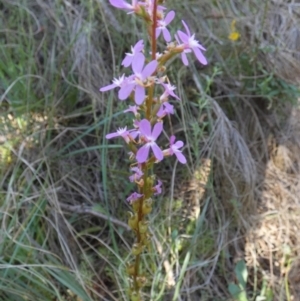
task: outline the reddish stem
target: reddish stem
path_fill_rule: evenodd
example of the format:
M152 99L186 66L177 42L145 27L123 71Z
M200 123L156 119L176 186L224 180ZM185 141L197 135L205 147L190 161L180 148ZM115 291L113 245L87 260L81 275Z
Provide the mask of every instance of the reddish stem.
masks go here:
M155 60L156 58L156 34L157 16L157 0L154 0L153 11L152 29L152 60Z

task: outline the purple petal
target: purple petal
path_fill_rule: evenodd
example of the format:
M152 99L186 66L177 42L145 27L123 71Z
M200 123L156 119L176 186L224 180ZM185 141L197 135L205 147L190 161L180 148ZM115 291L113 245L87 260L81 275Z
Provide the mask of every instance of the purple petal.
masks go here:
M158 63L156 60L154 60L152 61L146 65L143 71L142 72L142 78L145 79L150 76L154 73L157 67Z
M137 105L141 105L144 101L145 97L145 88L142 86L136 85L135 94L135 102Z
M208 63L206 59L199 48L193 47L193 49L192 49L195 55L200 62L201 63L204 65L208 65L206 64Z
M125 55L127 56L123 59L122 64L125 68L126 67L130 66L130 64L131 64L133 60L133 56Z
M190 31L186 23L184 23L186 22L182 20L182 22L186 30L188 36L190 37L191 35Z
M131 203L137 200L143 196L143 194L140 194L135 192L131 194L126 200Z
M171 40L171 36L169 30L165 28L164 30L163 28L163 35L166 42L170 42Z
M134 130L130 132L130 136L134 139L139 135L139 131Z
M110 84L110 85L103 87L98 91L104 92L115 88L116 87L118 86L115 84Z
M175 39L179 45L180 43L181 45L179 38L177 34L174 34Z
M175 16L175 12L174 11L170 11L166 16L164 20L166 25L167 25L173 20Z
M119 137L120 136L118 132L114 132L116 133L111 133L106 135L106 139L111 139L112 138Z
M204 51L206 51L206 47L205 49L201 44L198 43L200 42L196 43L199 45L196 46L194 46Z
M160 161L164 158L164 156L162 150L158 147L159 146L155 143L151 145L152 150L156 159Z
M134 105L135 106L129 106L129 108L123 111L124 113L131 112L136 116L138 114L138 110L139 108L138 107Z
M118 8L123 9L129 9L130 7L125 1L121 0L109 0L111 5Z
M147 145L142 146L137 152L136 157L137 162L139 163L143 163L147 161L149 154L150 146L146 144Z
M187 35L183 32L179 30L178 32L177 30L178 35L180 39L183 43L187 44L189 39L189 36Z
M186 55L183 51L181 54L182 61L185 66L188 66L189 62L188 64L188 60Z
M163 117L165 112L164 113L164 109L163 105L161 105L159 110L158 111L156 115L159 117Z
M124 100L127 99L133 90L135 86L135 85L133 82L132 84L128 84L122 87L119 91L118 96L120 100Z
M185 164L187 161L184 155L180 152L175 152L175 154L177 158L180 163Z
M174 109L173 105L172 105L167 102L164 103L166 113L169 114L174 114Z
M178 141L174 144L177 149L181 148L182 146L183 148L184 143L182 141Z
M162 181L158 180L158 184L153 187L156 192L155 191L154 195L157 195L161 193L162 191L161 186L162 188Z
M153 129L152 133L152 137L156 140L159 136L161 133L163 129L163 125L162 122L157 122L159 123L156 123Z
M176 139L176 138L173 134L170 138L170 145L173 145Z
M132 63L132 69L135 74L140 74L142 70L144 65L145 59L144 55L142 53L138 53L135 57L135 58Z
M139 52L143 50L144 48L143 40L139 40L135 45L133 48L134 52Z
M157 8L159 12L160 11L163 12L163 10L166 10L166 7L160 5L159 4Z
M139 125L140 131L143 135L147 136L151 136L151 126L150 122L146 119L144 119L140 121Z
M162 30L160 29L162 28L156 28L156 40L160 35Z
M180 100L180 98L171 90L167 91L169 92L169 96L170 95L178 100Z

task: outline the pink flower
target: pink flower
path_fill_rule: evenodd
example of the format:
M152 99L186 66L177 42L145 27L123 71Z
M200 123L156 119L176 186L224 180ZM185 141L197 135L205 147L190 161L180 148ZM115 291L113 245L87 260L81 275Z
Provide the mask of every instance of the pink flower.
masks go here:
M129 13L132 13L138 10L139 8L139 4L137 0L132 0L132 4L131 5L125 1L123 0L109 0L111 5L117 8L129 11Z
M146 94L145 89L145 84L150 76L154 73L157 67L158 63L155 59L149 63L144 67L145 59L144 55L142 53L138 53L135 57L135 59L132 64L132 69L135 75L129 76L130 79L127 84L122 86L119 92L119 99L124 100L129 97L133 90L135 90L135 101L137 105L141 105L144 102Z
M181 54L182 61L187 67L188 63L186 53L190 53L192 50L199 61L199 62L203 64L203 65L207 65L207 61L203 54L201 50L205 51L206 49L201 45L199 43L195 38L195 34L191 35L190 31L187 25L183 20L182 22L186 30L186 33L179 31L177 32L178 36L176 35L175 34L176 41L180 44L179 38L181 40L182 44L178 46L180 46L184 47L184 51Z
M143 139L146 143L137 151L136 158L139 164L147 161L149 154L150 148L151 148L154 154L155 158L160 162L163 158L163 152L155 142L161 133L163 129L163 124L160 122L155 124L152 133L151 130L151 123L146 119L144 119L139 122L140 138Z
M125 67L127 67L131 65L135 58L137 54L141 52L144 48L143 40L139 40L133 47L131 45L131 53L126 53L126 55L122 62L122 65Z
M170 95L178 100L180 100L180 99L173 91L177 88L169 83L161 83L165 90L164 93L160 96L160 100L162 101L166 101L164 100L168 99L169 95Z
M134 167L130 169L132 170L131 171L135 172L134 174L129 177L130 182L132 182L140 180L140 178L145 174L142 171L139 167Z
M166 42L170 42L171 40L171 36L169 31L166 27L174 18L175 17L175 13L174 11L170 11L166 16L164 20L160 20L158 21L158 25L156 29L156 37L157 39L160 35L162 31L163 35L163 36Z
M138 200L139 198L143 197L143 194L140 194L136 192L132 193L126 200L130 203L131 203Z
M162 184L162 181L158 180L158 184L157 185L153 187L154 193L154 195L158 195L161 194L162 190L161 188Z
M113 83L107 86L101 88L100 91L103 92L113 89L117 87L121 87L125 84L127 79L125 78L125 74L122 75L122 76L117 79L116 77L112 82L113 82Z
M170 114L174 114L174 109L173 105L172 105L167 102L163 102L161 106L157 113L157 115L159 118L163 118L165 116Z
M123 127L125 128L120 128L116 131L118 132L111 133L106 135L106 139L109 139L117 137L122 137L128 145L129 142L137 137L137 131L133 130L129 131L127 131L127 127Z
M141 5L144 5L146 11L151 18L152 18L154 2L153 0L147 0L144 2L140 2ZM157 15L162 14L163 14L163 12L166 8L164 6L158 5L157 8Z
M179 149L179 148L183 147L184 143L182 141L178 141L175 143L174 143L176 138L175 136L171 136L170 139L170 148L166 150L163 151L164 155L167 156L167 155L171 155L175 154L177 158L180 163L184 164L187 162L185 157Z
M139 107L135 105L133 106L129 106L129 108L123 111L124 113L131 112L135 115L133 116L137 116L139 108Z

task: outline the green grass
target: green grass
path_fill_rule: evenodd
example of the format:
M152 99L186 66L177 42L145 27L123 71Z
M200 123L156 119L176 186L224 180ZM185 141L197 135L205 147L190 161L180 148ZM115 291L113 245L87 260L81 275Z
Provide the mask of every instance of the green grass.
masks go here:
M11 301L35 300L52 301L128 300L126 271L133 235L128 231L127 220L128 205L124 201L134 187L128 183L129 161L119 159L127 152L120 141L108 142L104 135L120 126L131 125L132 119L122 112L128 104L117 101L114 92L102 94L97 90L122 72L120 65L124 54L137 40L146 36L145 30L140 31L141 21L111 7L107 1L42 1L32 0L12 1L0 0L0 188L0 300ZM174 102L176 113L165 128L167 133L172 132L186 142L185 153L189 163L185 166L178 165L172 157L155 166L155 172L164 184L164 194L156 200L151 218L152 245L149 253L141 258L149 277L145 292L145 300L161 301L168 300L228 300L232 297L228 288L229 283L238 285L234 276L237 259L244 259L248 269L247 296L282 296L277 300L291 300L292 288L287 277L279 277L270 267L250 260L259 256L259 250L248 247L244 238L256 229L251 218L264 219L255 209L258 205L259 175L263 177L270 131L275 136L283 135L286 122L299 97L299 88L295 69L288 69L295 74L287 79L285 71L296 55L287 56L286 47L270 34L271 4L268 0L262 10L258 1L198 1L187 1L167 1L167 5L178 11L173 30L182 27L180 20L184 18L197 33L197 37L207 49L209 67L201 69L198 62L191 61L189 68L183 67L180 59L175 60L167 73L172 83L176 84L180 102ZM291 238L289 258L279 252L273 255L278 262L283 258L288 262L288 270L296 260L297 244ZM232 19L236 19L241 38L233 43L228 38ZM284 226L288 227L293 215L284 215ZM271 123L274 116L279 119L275 133ZM290 24L289 10L282 14ZM280 66L282 58L289 57L285 66ZM280 39L293 34L292 27ZM255 26L249 26L249 20L256 21ZM168 139L162 139L161 143L166 144Z

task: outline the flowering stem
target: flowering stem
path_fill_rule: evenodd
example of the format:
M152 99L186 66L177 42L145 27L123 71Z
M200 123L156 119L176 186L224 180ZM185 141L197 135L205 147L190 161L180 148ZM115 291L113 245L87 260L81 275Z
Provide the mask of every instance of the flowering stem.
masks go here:
M176 87L171 84L166 74L166 62L180 53L183 64L188 65L187 54L193 52L200 63L206 65L207 61L202 52L206 49L195 39L195 35L191 33L186 23L182 21L185 31L178 30L174 36L173 43L171 34L167 27L175 16L175 11L164 13L163 0L132 0L131 4L126 0L108 0L112 5L119 9L133 13L145 20L149 37L151 53L150 58L145 55L143 40L138 41L131 49L131 53L127 53L122 62L123 67L131 66L133 74L129 76L122 75L118 78L113 79L112 83L101 88L102 93L119 87L118 96L120 100L130 99L135 104L124 111L134 113L133 129L120 128L115 132L106 135L107 139L122 137L131 151L129 156L130 160L135 161L131 166L132 174L129 178L130 182L136 182L139 192L134 192L126 199L132 206L128 223L136 238L132 248L133 262L127 265L127 271L130 281L129 294L131 301L142 301L141 290L147 281L147 276L141 266L142 253L149 247L150 239L147 216L152 211L152 197L161 194L161 181L156 179L150 170L154 163L158 163L166 157L175 155L180 163L185 164L187 160L180 149L185 145L182 141L176 141L175 135L169 138L169 148L162 150L156 141L163 131L163 118L174 113L173 106L169 101L170 97L180 100L178 96L173 92ZM167 43L165 51L161 53L157 53L157 40L161 35Z
M148 91L149 91L148 96L146 102L146 120L147 118L150 122L152 111L152 107L154 91L154 87L152 86L151 86Z
M135 208L137 216L137 224L138 226L136 230L136 244L142 248L142 249L146 247L145 237L147 239L147 231L142 233L141 232L141 223L145 222L145 217L147 213L144 212L143 209L144 202L146 198L148 199L152 194L151 187L149 188L148 182L148 178L149 164L146 163L142 165L142 170L144 174L143 179L144 185L139 189L139 193L144 196L135 204L137 205ZM141 256L139 252L135 257L133 277L133 282L132 289L136 294L140 299L140 295L141 282L143 279L142 275L140 272L140 262ZM138 299L136 300L142 300Z
M154 0L153 3L153 15L152 26L151 42L152 56L152 60L155 60L156 58L156 50L157 46L156 41L156 36L157 16L157 0ZM149 121L151 117L151 112L153 100L154 90L154 86L151 86L149 89L148 100L147 98L146 105L146 117Z
M148 176L149 166L146 162L142 167L144 184L140 189L140 193L144 196L138 201L139 207L137 211L138 217L138 225L144 220L143 205L145 198L149 198L149 194L153 194L148 190ZM153 0L153 15L151 33L151 39L152 60L156 60L156 50L157 46L156 41L157 14L157 0ZM137 297L140 301L140 286L139 282L140 272L140 253L135 256L134 270L133 279L133 288ZM146 109L145 116L147 120L151 121L152 113L152 109L154 93L154 85L151 85L148 89L148 96L146 100ZM139 225L136 232L136 238L137 244L146 247L142 239Z

